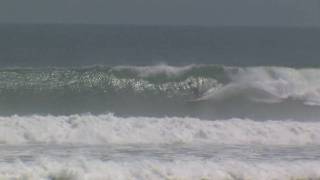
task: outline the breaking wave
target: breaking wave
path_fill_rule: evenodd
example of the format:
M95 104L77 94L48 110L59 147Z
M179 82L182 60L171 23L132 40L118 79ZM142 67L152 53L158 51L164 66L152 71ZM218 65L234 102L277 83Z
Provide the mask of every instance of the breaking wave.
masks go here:
M175 117L159 118L137 117L124 118L115 116L111 114L97 115L90 115L54 116L38 116L40 115L0 117L0 144L7 144L88 144L96 145L111 144L174 144L179 143L188 144L192 143L221 144L251 144L274 145L320 145L320 122L274 121L257 122L249 119L234 119L213 121L201 120L194 118L181 118Z
M320 69L298 69L283 67L229 67L214 65L193 65L178 67L163 65L156 66L125 66L107 67L101 66L82 68L65 68L21 69L17 68L9 69L1 69L0 74L0 106L2 115L23 114L72 114L88 112L100 114L100 113L111 112L122 115L158 116L158 115L179 116L184 115L207 118L218 118L247 117L255 119L266 117L283 118L298 118L303 117L313 119L320 116ZM263 112L267 110L272 113Z
M285 100L290 99L302 101L306 105L311 105L320 106L320 69L296 69L280 67L254 67L250 68L244 68L232 69L228 73L231 82L220 88L207 91L199 100L211 99L209 98L215 99L230 98L230 96L235 96L239 95L244 96L253 101L268 103L279 103Z

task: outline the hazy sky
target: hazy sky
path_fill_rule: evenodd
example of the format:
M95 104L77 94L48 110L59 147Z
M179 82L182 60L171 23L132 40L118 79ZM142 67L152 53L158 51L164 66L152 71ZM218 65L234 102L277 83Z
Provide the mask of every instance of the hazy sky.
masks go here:
M26 23L31 22L35 23L39 22L50 23L88 23L111 24L158 24L181 25L259 25L308 26L320 26L320 0L0 0L0 22L22 22Z

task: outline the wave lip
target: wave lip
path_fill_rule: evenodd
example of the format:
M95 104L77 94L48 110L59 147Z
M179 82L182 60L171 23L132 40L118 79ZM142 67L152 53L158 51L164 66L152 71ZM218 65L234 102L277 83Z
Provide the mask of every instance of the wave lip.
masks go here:
M124 118L115 116L111 114L97 115L86 115L58 116L41 116L37 115L29 116L20 116L0 117L0 140L1 144L87 144L95 145L104 144L167 144L184 143L188 144L193 143L226 144L250 144L273 145L296 145L300 146L307 145L320 145L320 122L275 121L267 121L259 122L247 119L233 119L227 120L209 121L192 118L167 117L163 118L133 117Z

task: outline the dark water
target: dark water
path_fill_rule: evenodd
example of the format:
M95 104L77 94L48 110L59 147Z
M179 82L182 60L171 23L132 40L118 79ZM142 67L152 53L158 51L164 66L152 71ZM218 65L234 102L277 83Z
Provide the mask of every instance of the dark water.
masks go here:
M19 66L78 66L98 64L107 65L146 65L164 63L172 65L201 64L217 64L243 66L265 65L288 66L319 66L320 48L320 29L314 28L241 27L177 27L135 26L89 25L44 25L15 25L1 24L0 29L0 65L4 67Z

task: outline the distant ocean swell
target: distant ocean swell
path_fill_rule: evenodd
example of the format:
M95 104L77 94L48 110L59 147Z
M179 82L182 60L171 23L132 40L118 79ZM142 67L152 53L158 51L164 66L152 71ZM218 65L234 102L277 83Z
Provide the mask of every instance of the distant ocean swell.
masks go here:
M2 115L43 113L56 114L70 114L90 112L95 113L113 112L124 115L145 115L150 116L163 115L178 116L183 115L212 117L214 115L221 118L240 117L245 117L250 114L250 109L256 112L256 116L268 116L273 114L263 115L261 109L271 108L275 116L279 116L278 108L285 112L290 110L299 114L306 111L310 111L309 115L315 117L319 115L320 99L320 69L314 68L298 69L283 67L229 67L214 65L193 65L177 67L162 65L156 66L127 66L105 67L101 66L82 68L60 68L24 69L16 68L0 70L0 106ZM229 117L225 113L233 112ZM233 108L226 111L222 110L227 108ZM244 108L240 110L239 106L240 105Z

